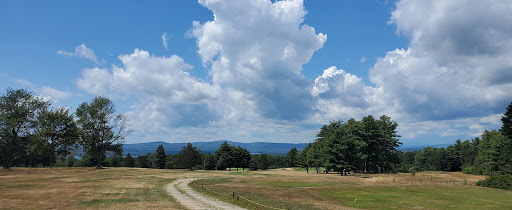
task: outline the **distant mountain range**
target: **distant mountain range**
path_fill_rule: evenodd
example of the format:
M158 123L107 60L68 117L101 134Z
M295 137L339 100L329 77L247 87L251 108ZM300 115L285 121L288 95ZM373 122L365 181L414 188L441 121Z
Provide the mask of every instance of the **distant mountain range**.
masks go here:
M401 147L397 150L404 152L411 151L418 151L423 149L423 148L428 146L434 148L442 148L440 147L446 148L446 147L454 144L439 144L435 145L427 145L409 146Z
M254 154L261 153L274 154L286 154L290 149L294 147L300 150L304 149L309 143L282 143L260 142L246 143L236 142L224 140L217 140L219 141L205 142L192 142L192 145L200 149L202 153L215 153L215 152L223 142L228 142L232 146L239 146L246 149L250 152ZM125 156L128 152L133 156L137 156L144 155L148 153L154 153L159 145L162 144L167 154L176 154L180 152L183 146L186 146L187 143L170 143L159 141L155 142L132 144L124 144L123 151Z
M260 154L265 153L275 155L284 155L293 147L297 148L299 151L304 149L309 143L282 143L260 142L246 143L223 140L217 140L219 141L205 142L192 142L193 146L198 147L201 151L201 153L215 153L215 152L223 142L228 142L232 146L239 146L246 149L253 154ZM169 143L161 141L156 142L129 144L124 144L123 148L124 156L129 153L133 156L140 156L149 153L154 153L159 145L162 144L167 154L176 154L180 152L183 146L184 146L188 143ZM411 151L418 151L428 146L436 148L446 147L452 144L440 144L438 145L430 145L408 146L399 148L399 150L404 152Z

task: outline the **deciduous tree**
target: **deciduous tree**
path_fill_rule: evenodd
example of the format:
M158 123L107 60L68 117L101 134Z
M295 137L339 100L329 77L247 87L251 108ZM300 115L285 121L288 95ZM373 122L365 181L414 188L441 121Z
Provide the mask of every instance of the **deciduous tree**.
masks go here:
M77 123L80 129L80 141L85 153L95 158L96 160L96 167L101 169L101 164L106 155L107 151L116 152L122 151L123 141L124 139L129 133L126 127L126 118L122 115L115 116L115 107L113 103L110 99L103 97L96 97L90 102L84 102L78 107L75 114L78 118Z
M78 129L72 115L67 108L60 107L55 110L48 110L41 112L38 118L38 124L35 137L32 146L42 152L42 154L50 158L50 167L53 167L53 163L57 157L65 157L70 153L77 141L79 136L78 133Z
M3 168L10 168L16 158L25 153L30 139L37 124L38 114L47 109L50 104L37 97L32 93L22 89L15 90L9 88L4 95L0 96L0 160L1 158Z

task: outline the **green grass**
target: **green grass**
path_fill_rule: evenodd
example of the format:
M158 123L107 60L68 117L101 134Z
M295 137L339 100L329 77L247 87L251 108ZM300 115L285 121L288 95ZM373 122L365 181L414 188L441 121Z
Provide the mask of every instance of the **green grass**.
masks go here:
M305 173L306 169L306 168L296 168L293 170L298 171L304 171ZM312 173L310 172L316 173L316 172L315 168L309 168L309 172ZM321 168L323 167L319 168L320 173L321 172L325 170L325 168Z
M477 209L512 209L512 194L497 190L491 190L477 187L437 186L416 186L411 185L407 186L372 186L368 187L360 186L351 186L340 188L324 188L316 192L320 196L339 201L341 205L358 208L369 208L373 209L394 208L433 208L438 209L455 208L464 209L462 208Z

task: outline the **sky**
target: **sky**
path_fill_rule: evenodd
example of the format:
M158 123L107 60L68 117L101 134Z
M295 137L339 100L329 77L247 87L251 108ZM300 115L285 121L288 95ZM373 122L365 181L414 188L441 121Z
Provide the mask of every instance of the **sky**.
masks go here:
M407 0L378 0L356 1L324 0L320 1L304 0L273 1L267 0L132 1L92 1L0 1L0 89L15 88L26 89L51 102L53 107L66 106L73 110L97 96L107 97L114 101L117 113L127 116L132 134L126 138L126 143L161 141L172 142L200 142L222 140L245 142L312 142L322 125L334 120L386 115L399 124L398 131L405 146L447 144L480 136L485 129L500 129L501 117L512 98L512 1L444 0L419 1Z

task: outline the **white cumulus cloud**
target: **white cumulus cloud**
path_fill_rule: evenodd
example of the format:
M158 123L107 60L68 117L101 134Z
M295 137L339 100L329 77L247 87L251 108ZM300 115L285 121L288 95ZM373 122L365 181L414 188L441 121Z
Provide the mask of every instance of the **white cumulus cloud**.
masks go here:
M212 78L213 83L220 86L242 92L245 99L255 104L257 112L267 118L274 118L280 120L292 120L303 119L312 112L313 101L309 91L309 81L300 74L303 64L308 63L314 52L322 47L328 37L321 33L317 34L313 27L303 24L306 13L302 0L282 1L272 2L268 0L229 0L225 1L207 0L198 1L214 13L214 20L203 23L194 22L191 35L197 39L198 51L205 66L210 67L209 74Z

